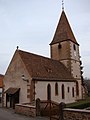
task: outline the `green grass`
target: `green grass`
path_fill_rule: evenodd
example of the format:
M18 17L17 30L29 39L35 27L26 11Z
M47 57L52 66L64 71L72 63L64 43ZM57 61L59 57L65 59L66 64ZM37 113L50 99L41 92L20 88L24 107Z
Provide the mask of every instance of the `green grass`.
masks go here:
M90 107L90 97L87 98L83 100L82 100L69 104L66 105L66 108L70 108L79 109L83 109L89 107Z

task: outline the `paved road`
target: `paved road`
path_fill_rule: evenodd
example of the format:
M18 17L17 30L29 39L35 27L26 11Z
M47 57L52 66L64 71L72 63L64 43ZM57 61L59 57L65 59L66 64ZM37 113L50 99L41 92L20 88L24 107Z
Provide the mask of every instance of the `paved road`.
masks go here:
M28 117L23 115L20 115L13 112L15 111L11 109L1 108L0 109L0 120L50 120L48 118L40 117L34 117L36 118L32 117Z

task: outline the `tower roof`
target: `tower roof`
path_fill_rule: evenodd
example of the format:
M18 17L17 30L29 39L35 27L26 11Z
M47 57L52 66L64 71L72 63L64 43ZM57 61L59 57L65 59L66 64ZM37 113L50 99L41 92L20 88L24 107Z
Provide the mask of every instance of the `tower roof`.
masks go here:
M51 45L57 43L58 43L69 40L77 44L78 44L74 35L71 28L65 13L64 10L63 10L58 24L56 30L54 37L51 43L50 42Z

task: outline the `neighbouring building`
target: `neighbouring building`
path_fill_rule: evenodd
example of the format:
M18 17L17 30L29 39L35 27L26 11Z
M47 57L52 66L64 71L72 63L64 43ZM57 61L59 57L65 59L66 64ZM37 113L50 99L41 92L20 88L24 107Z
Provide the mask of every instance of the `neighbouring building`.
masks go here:
M82 68L80 58L79 49L79 45L73 33L65 13L64 10L63 10L58 24L56 30L54 37L50 44L51 56L51 58L49 58L24 51L17 49L9 65L4 78L4 106L9 107L14 107L16 103L26 103L34 101L38 98L42 100L52 100L60 103L61 102L70 103L83 98L83 80L81 68Z
M90 79L86 80L85 78L84 82L87 92L87 96L90 96Z
M2 102L2 98L3 88L3 83L4 75L0 74L0 104Z

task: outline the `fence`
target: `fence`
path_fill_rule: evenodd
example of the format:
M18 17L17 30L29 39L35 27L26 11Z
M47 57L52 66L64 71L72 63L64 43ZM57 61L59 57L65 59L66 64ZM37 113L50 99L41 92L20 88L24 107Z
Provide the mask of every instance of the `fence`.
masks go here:
M39 116L37 115L46 116L50 117L50 120L54 119L57 120L63 120L63 109L65 106L65 104L64 103L60 103L60 104L50 100L48 100L44 101L46 100L40 101L40 99L37 99L36 102L36 115Z

